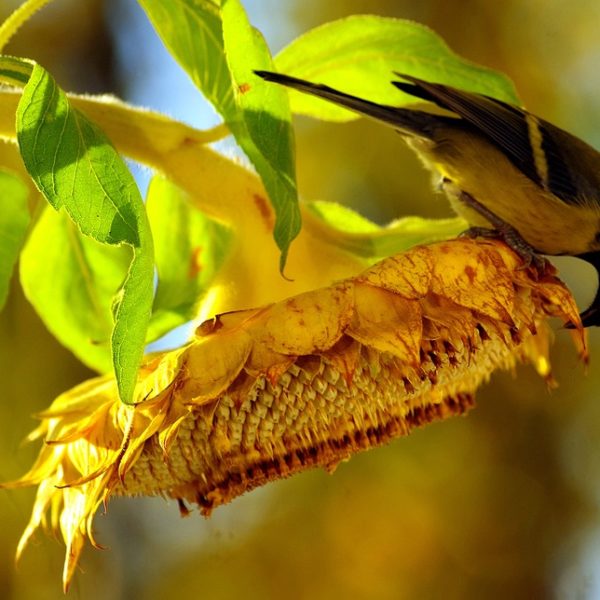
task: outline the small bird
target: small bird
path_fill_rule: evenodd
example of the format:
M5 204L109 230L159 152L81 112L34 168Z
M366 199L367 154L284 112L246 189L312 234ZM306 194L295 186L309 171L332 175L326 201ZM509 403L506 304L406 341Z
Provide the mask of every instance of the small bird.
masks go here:
M254 71L262 78L324 99L394 127L421 159L425 166L439 176L441 187L448 197L454 210L472 226L468 233L475 235L499 236L522 256L527 264L543 265L544 260L539 254L576 256L592 264L600 275L600 153L582 140L521 108L484 95L463 91L449 86L425 81L409 75L395 74L403 81L390 81L400 90L419 99L433 103L447 112L443 115L414 109L379 104L344 93L327 86L268 71ZM600 288L591 305L581 316L584 326L600 325Z

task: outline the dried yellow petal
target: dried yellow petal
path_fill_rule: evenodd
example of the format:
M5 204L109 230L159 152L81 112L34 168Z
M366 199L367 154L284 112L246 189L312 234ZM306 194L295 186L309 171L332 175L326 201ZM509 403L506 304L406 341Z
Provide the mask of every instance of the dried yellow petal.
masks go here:
M387 290L369 285L357 283L354 287L355 317L347 329L346 333L361 344L369 346L381 352L388 352L400 359L410 364L416 364L419 360L419 353L422 336L423 323L422 311L419 303L396 294L390 294Z

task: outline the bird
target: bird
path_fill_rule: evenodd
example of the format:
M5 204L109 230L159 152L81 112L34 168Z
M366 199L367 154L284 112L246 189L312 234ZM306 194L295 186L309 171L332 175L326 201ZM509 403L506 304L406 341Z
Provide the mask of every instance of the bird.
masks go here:
M394 128L434 174L456 213L465 218L470 226L467 234L501 238L523 258L526 265L544 266L542 254L575 256L589 262L600 275L600 153L581 139L520 107L488 96L421 79L407 74L393 73L399 80L390 79L390 83L403 92L439 107L436 112L376 103L323 85L272 71L256 70L255 74L264 79L329 101ZM580 316L584 327L600 326L600 285L591 304Z

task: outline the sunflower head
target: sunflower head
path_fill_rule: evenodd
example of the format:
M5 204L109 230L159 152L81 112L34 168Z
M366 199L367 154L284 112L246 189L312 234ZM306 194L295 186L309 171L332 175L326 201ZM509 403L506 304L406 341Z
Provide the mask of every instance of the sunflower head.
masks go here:
M547 322L550 316L575 325L571 332L582 359L587 360L585 337L572 296L549 267L544 274L523 268L515 255L501 243L461 239L417 248L380 262L355 277L263 307L218 315L199 326L190 342L179 350L148 356L139 374L134 407L120 403L114 378L105 376L87 381L58 397L47 411L40 414L41 424L28 438L44 440L37 462L24 477L3 487L39 486L33 512L18 547L19 555L37 527L47 526L60 531L67 547L63 581L67 588L86 539L96 545L92 524L98 506L114 495L159 495L176 499L183 515L189 512L188 504L197 504L204 514L252 488L317 465L330 470L353 454L409 433L411 428L464 412L472 407L474 391L497 369L510 369L518 362L530 362L549 383L553 383L548 355L551 335Z

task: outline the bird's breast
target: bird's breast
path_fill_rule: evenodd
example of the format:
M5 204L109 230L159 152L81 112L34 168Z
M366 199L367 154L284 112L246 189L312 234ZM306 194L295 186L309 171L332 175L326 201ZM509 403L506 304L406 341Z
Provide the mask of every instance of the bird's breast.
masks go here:
M454 145L445 147L442 143L436 147L430 163L442 176L444 189L454 210L473 226L490 226L489 222L461 199L461 192L466 192L492 212L500 219L515 228L528 243L541 253L575 255L600 249L600 209L589 203L567 203L544 189L521 172L500 152L493 147L482 148L481 144L466 143L458 148Z

